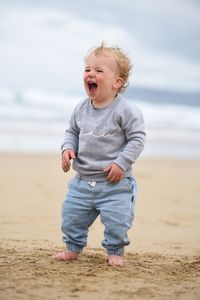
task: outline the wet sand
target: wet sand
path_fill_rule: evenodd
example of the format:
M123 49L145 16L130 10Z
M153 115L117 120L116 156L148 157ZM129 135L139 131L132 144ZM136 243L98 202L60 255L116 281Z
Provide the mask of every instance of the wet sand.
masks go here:
M132 244L126 248L124 268L109 267L106 263L106 253L100 244L103 238L103 227L99 220L90 229L88 244L79 261L65 263L55 261L52 256L58 251L63 249L60 228L60 210L69 179L74 175L73 170L66 174L61 171L59 155L0 154L0 205L0 300L25 299L135 299L143 300L148 299L200 299L200 186L199 182L200 174L200 161L196 161L157 159L139 159L133 169L138 182L139 190L136 211L135 226L128 232Z

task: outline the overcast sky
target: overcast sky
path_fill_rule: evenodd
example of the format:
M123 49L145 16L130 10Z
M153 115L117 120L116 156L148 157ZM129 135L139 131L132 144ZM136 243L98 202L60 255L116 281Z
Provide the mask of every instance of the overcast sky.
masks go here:
M89 48L100 44L102 40L111 45L118 45L126 51L134 62L134 69L130 81L131 85L187 91L200 91L200 1L190 0L146 0L130 1L105 0L97 1L93 0L78 1L52 0L18 1L0 0L0 87L12 89L29 89L54 90L60 92L79 92L83 87L82 81L83 63L83 58Z

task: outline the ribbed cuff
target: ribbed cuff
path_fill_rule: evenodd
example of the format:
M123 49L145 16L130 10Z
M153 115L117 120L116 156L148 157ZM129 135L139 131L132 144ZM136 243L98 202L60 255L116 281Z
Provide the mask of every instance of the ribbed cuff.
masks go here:
M72 252L76 252L79 253L82 251L83 247L80 246L72 243L67 243L66 245L68 250Z
M107 249L108 256L109 255L116 255L123 256L124 252L124 247L119 247L121 248L113 249Z
M113 161L113 162L119 166L121 167L119 168L122 168L125 172L130 166L130 164L128 163L123 159L119 156L118 158Z

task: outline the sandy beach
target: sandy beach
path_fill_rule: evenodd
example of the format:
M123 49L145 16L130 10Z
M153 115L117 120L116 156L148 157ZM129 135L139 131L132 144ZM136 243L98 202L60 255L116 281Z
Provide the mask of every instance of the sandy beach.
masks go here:
M96 299L134 299L144 300L149 299L163 300L172 299L195 300L200 299L200 161L163 159L151 159L143 158L139 159L134 167L134 174L137 180L139 189L134 227L128 232L132 244L126 248L124 268L109 267L106 263L107 254L100 244L103 238L103 226L99 220L91 227L88 240L88 246L84 251L79 261L65 263L55 261L53 257L57 251L64 249L60 227L61 217L60 212L68 181L74 176L73 170L65 175L60 168L60 155L30 154L2 154L0 156L0 206L0 300L27 299Z

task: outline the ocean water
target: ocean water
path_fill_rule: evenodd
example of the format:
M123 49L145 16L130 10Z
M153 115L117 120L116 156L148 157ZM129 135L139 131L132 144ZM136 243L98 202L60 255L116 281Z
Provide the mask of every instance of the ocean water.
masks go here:
M80 101L86 97L84 93L77 95L50 93L37 90L25 90L15 92L11 90L0 88L0 152L20 152L43 153L59 153L65 129L68 123L71 114L75 106ZM130 103L134 103L142 110L145 121L147 135L147 139L145 149L141 156L145 157L160 157L196 159L200 159L200 105L187 105L185 104L165 102L161 104L151 101L145 101L138 96L135 98L131 98Z

